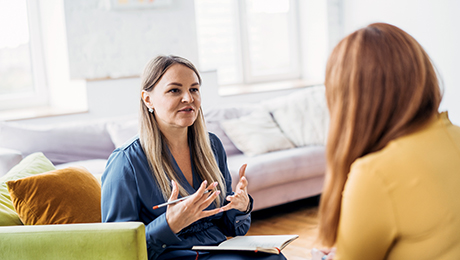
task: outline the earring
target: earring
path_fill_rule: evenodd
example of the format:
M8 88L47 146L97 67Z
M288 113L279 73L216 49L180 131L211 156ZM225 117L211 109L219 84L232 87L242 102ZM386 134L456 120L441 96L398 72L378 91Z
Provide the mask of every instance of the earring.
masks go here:
M155 111L151 108L148 108L148 110L151 114L152 113Z

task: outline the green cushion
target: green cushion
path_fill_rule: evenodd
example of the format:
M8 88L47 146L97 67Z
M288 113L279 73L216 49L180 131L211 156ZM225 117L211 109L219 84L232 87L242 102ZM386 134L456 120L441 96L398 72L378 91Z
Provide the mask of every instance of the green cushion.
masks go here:
M11 180L15 180L37 174L46 172L51 171L56 169L52 163L43 155L40 151L39 153L34 153L30 155L23 159L20 163L15 166L6 174L0 178L0 226L22 225L21 221L13 206L10 195L7 188L6 182Z
M43 260L110 260L147 260L147 253L145 233L145 228L143 222L117 222L113 223L77 224L41 225L0 227L0 259Z

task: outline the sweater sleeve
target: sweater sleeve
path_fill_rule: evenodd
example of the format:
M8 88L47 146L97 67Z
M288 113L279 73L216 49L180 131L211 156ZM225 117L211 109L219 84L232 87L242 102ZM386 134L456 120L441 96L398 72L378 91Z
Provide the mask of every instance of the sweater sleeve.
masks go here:
M352 167L343 194L340 218L336 245L337 249L335 260L356 259L365 259L370 260L385 259L388 251L397 235L397 231L393 205L389 195L388 190L384 182L377 173L371 170L363 164L359 164L355 163Z
M246 212L242 212L238 210L234 209L224 212L223 217L216 223L222 231L224 235L229 236L241 236L245 235L248 231L250 227L251 221L251 215L253 200L251 196L249 196L250 200L250 209ZM226 195L233 195L232 186L232 180L231 175L228 169L227 163L227 159L226 155L225 150L219 138L215 134L210 133L211 145L216 159L222 174L223 174L226 184ZM229 202L225 200L223 204L228 204Z
M133 168L128 157L121 150L114 152L109 159L104 173L102 179L101 210L102 216L102 222L113 222L140 221L141 207L138 191L138 187ZM180 242L182 240L172 232L166 220L165 212L149 223L144 223L146 226L146 235L147 247L150 254L154 256L149 259L155 259L170 245Z

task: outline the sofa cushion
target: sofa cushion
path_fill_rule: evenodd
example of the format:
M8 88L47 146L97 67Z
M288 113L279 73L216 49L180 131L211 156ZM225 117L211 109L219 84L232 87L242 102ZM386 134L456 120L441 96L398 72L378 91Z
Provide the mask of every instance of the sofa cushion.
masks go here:
M138 134L139 124L139 120L136 118L131 118L122 121L118 120L113 122L109 122L107 125L107 129L110 135L112 142L116 145L114 146L118 147L122 146L125 142L129 140Z
M34 153L24 158L20 163L15 166L5 175L0 178L0 226L17 225L21 225L22 223L17 213L14 208L10 195L7 188L6 182L8 181L15 180L33 175L50 171L55 170L55 168L51 162L41 153Z
M325 95L325 90L324 86L313 86L297 91L288 95L268 100L261 102L262 108L271 112L275 120L281 129L290 140L298 147L310 145L323 145L326 143L329 118Z
M249 157L242 155L235 155L228 158L228 166L233 180L232 185L234 189L239 179L238 173L240 166L247 162L246 177L249 183L248 188L249 193L257 191L282 184L296 182L324 175L326 166L325 151L325 146L306 146L287 150L279 151L258 155L253 157ZM286 193L293 192L287 190Z
M241 154L241 151L237 148L224 131L221 126L221 121L232 119L247 115L251 113L254 109L254 106L250 105L242 105L244 106L232 107L225 107L217 108L207 111L204 115L206 122L207 130L217 135L221 141L228 156L236 154Z
M0 177L4 175L14 166L20 162L23 158L21 152L14 150L3 148L0 147Z
M55 164L59 164L73 161L93 159L107 159L115 147L107 131L105 122L91 122L41 126L33 125L26 125L15 123L6 123L4 122L0 124L0 147L18 150L25 156L35 152L43 152L48 159Z
M248 115L233 119L222 121L221 125L227 135L232 141L238 149L242 151L245 155L252 156L278 150L290 149L295 147L286 137L281 131L277 124L273 120L269 112L262 110L257 110Z
M82 167L86 169L94 176L100 181L103 173L104 172L107 161L106 159L94 159L92 160L88 160L71 162L63 164L61 164L54 166L58 169L61 169L69 167Z
M101 201L101 188L99 183L93 175L83 168L75 167L69 167L16 180L8 181L7 184L10 195L15 208L23 223L27 225L54 224L86 223L101 222L100 199Z

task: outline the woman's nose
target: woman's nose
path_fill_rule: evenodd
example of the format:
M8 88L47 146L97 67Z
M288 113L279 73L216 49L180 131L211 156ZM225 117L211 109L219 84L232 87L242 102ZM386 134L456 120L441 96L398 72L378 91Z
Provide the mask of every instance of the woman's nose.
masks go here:
M185 92L182 98L182 102L190 103L194 101L194 99L191 93L189 92Z

